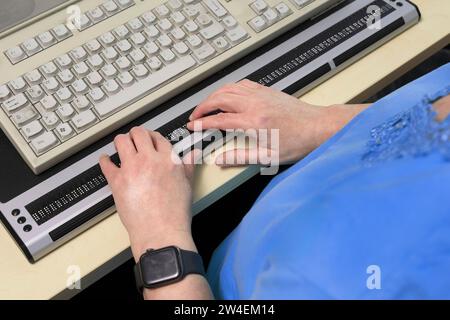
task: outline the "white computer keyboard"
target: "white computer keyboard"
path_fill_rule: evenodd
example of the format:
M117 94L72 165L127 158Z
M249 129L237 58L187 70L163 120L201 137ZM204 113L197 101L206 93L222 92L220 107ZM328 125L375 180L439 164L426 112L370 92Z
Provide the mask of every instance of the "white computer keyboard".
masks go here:
M68 20L47 28L50 22L61 20L56 13L7 36L0 40L4 51L0 59L2 74L0 78L0 122L4 131L33 171L39 173L147 111L240 57L308 17L336 2L332 0L260 0L252 1L190 0L144 1L123 0L93 1L80 2L87 9L81 12L79 19Z

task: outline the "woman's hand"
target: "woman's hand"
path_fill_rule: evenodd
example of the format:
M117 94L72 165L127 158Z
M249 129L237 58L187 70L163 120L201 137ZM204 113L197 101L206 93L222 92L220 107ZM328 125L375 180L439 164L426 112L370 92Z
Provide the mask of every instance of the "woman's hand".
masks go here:
M271 143L271 138L268 139L269 145L264 150L273 156L277 156L280 164L298 161L319 146L343 127L357 114L368 106L337 106L324 107L307 104L291 96L248 80L244 80L234 84L226 85L210 96L196 108L191 116L188 126L190 130L225 129L269 129L269 134L272 129L279 130L279 141L275 145ZM269 164L261 162L256 149L229 150L232 154L227 154L217 157L216 164L227 166L234 165L223 159L235 159L239 164L250 163L256 159L261 164ZM217 110L223 111L214 115L208 115Z
M122 163L119 169L107 156L102 156L100 163L103 172L112 190L117 210L122 221L129 234L132 249L136 261L149 248L158 249L165 246L176 245L183 249L195 251L195 246L191 236L191 218L193 165L183 165L180 159L173 154L171 144L158 133L148 131L143 128L133 128L129 135L118 135L114 141Z

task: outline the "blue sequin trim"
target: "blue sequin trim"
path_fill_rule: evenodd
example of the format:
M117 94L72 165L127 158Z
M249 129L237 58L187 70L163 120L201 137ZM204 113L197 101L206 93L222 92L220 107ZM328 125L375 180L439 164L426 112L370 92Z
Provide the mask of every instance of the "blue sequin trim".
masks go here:
M371 130L371 137L368 143L366 152L363 156L363 160L365 164L370 165L391 160L412 157L422 157L439 152L443 157L445 161L450 161L450 115L445 121L440 122L435 119L437 115L433 107L433 103L441 98L450 94L450 85L448 87L432 95L427 95L421 102L405 112L399 113L391 119Z

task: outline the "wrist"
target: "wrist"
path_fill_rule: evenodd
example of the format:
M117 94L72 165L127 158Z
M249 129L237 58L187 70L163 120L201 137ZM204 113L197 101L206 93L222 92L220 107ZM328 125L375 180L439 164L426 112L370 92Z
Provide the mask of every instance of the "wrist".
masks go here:
M324 108L323 110L327 115L324 117L329 121L326 121L326 126L327 130L325 131L326 135L326 140L338 132L343 128L355 117L364 110L370 106L367 104L344 105L336 104Z
M175 246L180 248L180 249L197 252L197 249L194 242L190 231L180 230L175 231L158 233L154 233L147 235L136 236L130 237L131 248L132 250L133 256L136 262L139 261L140 257L149 249L158 249L170 246Z

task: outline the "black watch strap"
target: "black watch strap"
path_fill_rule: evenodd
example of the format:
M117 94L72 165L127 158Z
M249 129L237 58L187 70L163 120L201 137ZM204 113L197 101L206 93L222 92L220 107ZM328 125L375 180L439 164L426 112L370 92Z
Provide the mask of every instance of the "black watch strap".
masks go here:
M178 281L180 281L190 274L197 274L205 276L206 274L201 256L196 252L184 250L177 248L180 255L182 274ZM142 274L141 265L139 261L134 268L134 273L136 281L136 285L138 289L141 294L146 286L142 278ZM144 254L149 254L154 250L149 250Z

